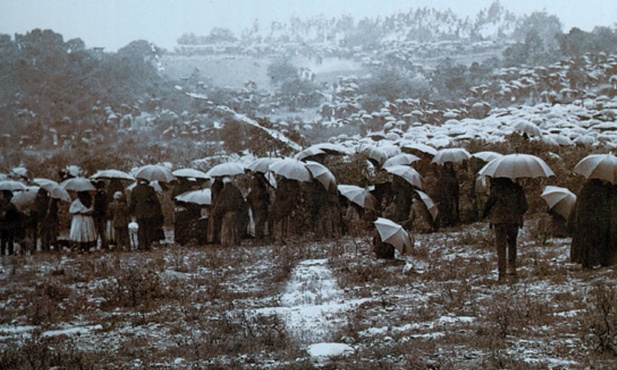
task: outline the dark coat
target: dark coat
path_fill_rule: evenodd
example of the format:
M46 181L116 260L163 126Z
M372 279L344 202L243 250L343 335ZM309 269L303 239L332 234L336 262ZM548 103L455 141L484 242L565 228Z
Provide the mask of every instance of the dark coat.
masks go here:
M459 182L454 170L445 167L440 170L440 174L436 184L435 200L437 204L439 211L438 217L440 226L452 226L458 221L459 215Z
M240 212L244 208L244 204L245 200L240 190L236 186L231 183L225 184L217 198L216 202L213 209L213 217L222 217L225 213L232 212Z
M523 214L528 210L528 205L523 188L511 180L506 178L496 178L491 180L490 194L484 210L484 217L489 217L489 221L491 225L502 224L512 224L523 225Z
M610 202L612 190L612 185L597 179L591 179L584 184L579 193L575 204L570 216L569 227L572 233L572 238L570 256L572 262L580 263L587 268L600 264L606 264L607 249L610 241L610 229L611 207Z
M107 210L108 204L107 194L105 190L98 188L94 196L93 215L94 218L105 218L107 214Z
M138 219L158 219L162 218L162 211L160 202L155 190L149 185L145 183L139 183L132 191L131 193L129 209L130 214L134 215Z

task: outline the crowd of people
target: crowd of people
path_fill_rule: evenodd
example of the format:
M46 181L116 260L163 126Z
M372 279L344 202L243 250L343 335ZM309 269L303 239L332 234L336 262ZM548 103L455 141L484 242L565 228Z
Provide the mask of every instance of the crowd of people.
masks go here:
M257 242L285 243L291 236L312 234L315 239L333 239L355 231L368 231L377 217L386 217L412 232L433 232L441 228L455 226L461 222L460 194L463 187L458 177L456 165L449 161L441 165L419 160L414 166L425 173L424 181L434 200L437 212L430 211L418 188L399 176L391 176L388 181L373 185L370 192L375 199L373 207L363 207L317 180L303 182L276 175L268 177L265 173L247 170L244 175L215 177L209 180L180 177L157 191L149 180L143 179L128 187L120 179L92 180L93 189L75 192L66 217L71 219L67 239L62 220L62 203L41 186L27 212L20 211L12 202L13 191L3 189L0 211L1 255L14 254L17 239L23 252L59 250L65 247L84 252L94 249L149 250L153 244L166 240L163 226L165 218L161 201L165 189L176 204L173 218L174 242L179 245L196 245L213 244L225 247L239 245L243 239L251 238ZM585 183L569 220L561 220L567 227L567 235L572 235L571 260L588 267L613 265L617 258L612 246L617 238L617 222L611 221L616 196L613 185L603 180L591 179ZM473 213L477 213L477 219L487 219L495 233L499 279L516 274L517 238L528 205L524 190L514 179L491 178L486 198L481 201L482 189L475 189L478 196L473 202ZM395 246L382 242L376 232L373 251L378 258L395 258ZM209 201L198 203L182 200L179 196L187 192L208 189Z

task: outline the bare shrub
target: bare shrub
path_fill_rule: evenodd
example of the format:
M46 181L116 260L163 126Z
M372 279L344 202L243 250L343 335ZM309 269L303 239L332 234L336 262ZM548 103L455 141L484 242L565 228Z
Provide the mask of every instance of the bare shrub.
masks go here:
M587 344L587 346L595 351L612 355L617 355L617 291L614 287L607 285L603 282L597 281L587 291L587 305L579 320L583 342Z
M152 309L157 301L165 296L165 292L160 277L155 271L136 266L128 265L121 265L117 271L106 280L102 282L99 293L105 302L104 306L112 308L115 307L125 307L138 309L144 311Z

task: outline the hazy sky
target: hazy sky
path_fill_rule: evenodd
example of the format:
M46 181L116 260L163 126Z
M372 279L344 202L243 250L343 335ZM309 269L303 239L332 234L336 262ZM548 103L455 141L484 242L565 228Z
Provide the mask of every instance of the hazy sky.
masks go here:
M6 34L25 33L35 28L50 29L63 35L65 40L79 37L90 47L103 46L109 51L114 51L134 40L143 39L153 42L158 46L173 50L177 39L184 33L191 32L197 35L208 35L213 27L227 27L238 35L241 30L247 28L258 18L261 27L267 27L274 20L288 20L290 16L318 15L335 16L348 13L358 19L370 16L389 15L399 10L407 11L411 8L428 7L444 10L449 8L460 16L474 16L481 9L488 7L494 0L271 0L0 0L0 33ZM617 0L500 0L504 7L518 15L544 10L559 17L566 31L574 26L590 32L597 25L614 27L617 22Z

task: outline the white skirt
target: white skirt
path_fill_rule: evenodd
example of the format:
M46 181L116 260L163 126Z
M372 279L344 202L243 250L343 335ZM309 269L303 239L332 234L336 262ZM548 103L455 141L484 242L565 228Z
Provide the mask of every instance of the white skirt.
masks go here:
M95 228L93 219L90 215L74 214L72 218L70 231L69 240L73 242L93 242L97 240L97 236Z

